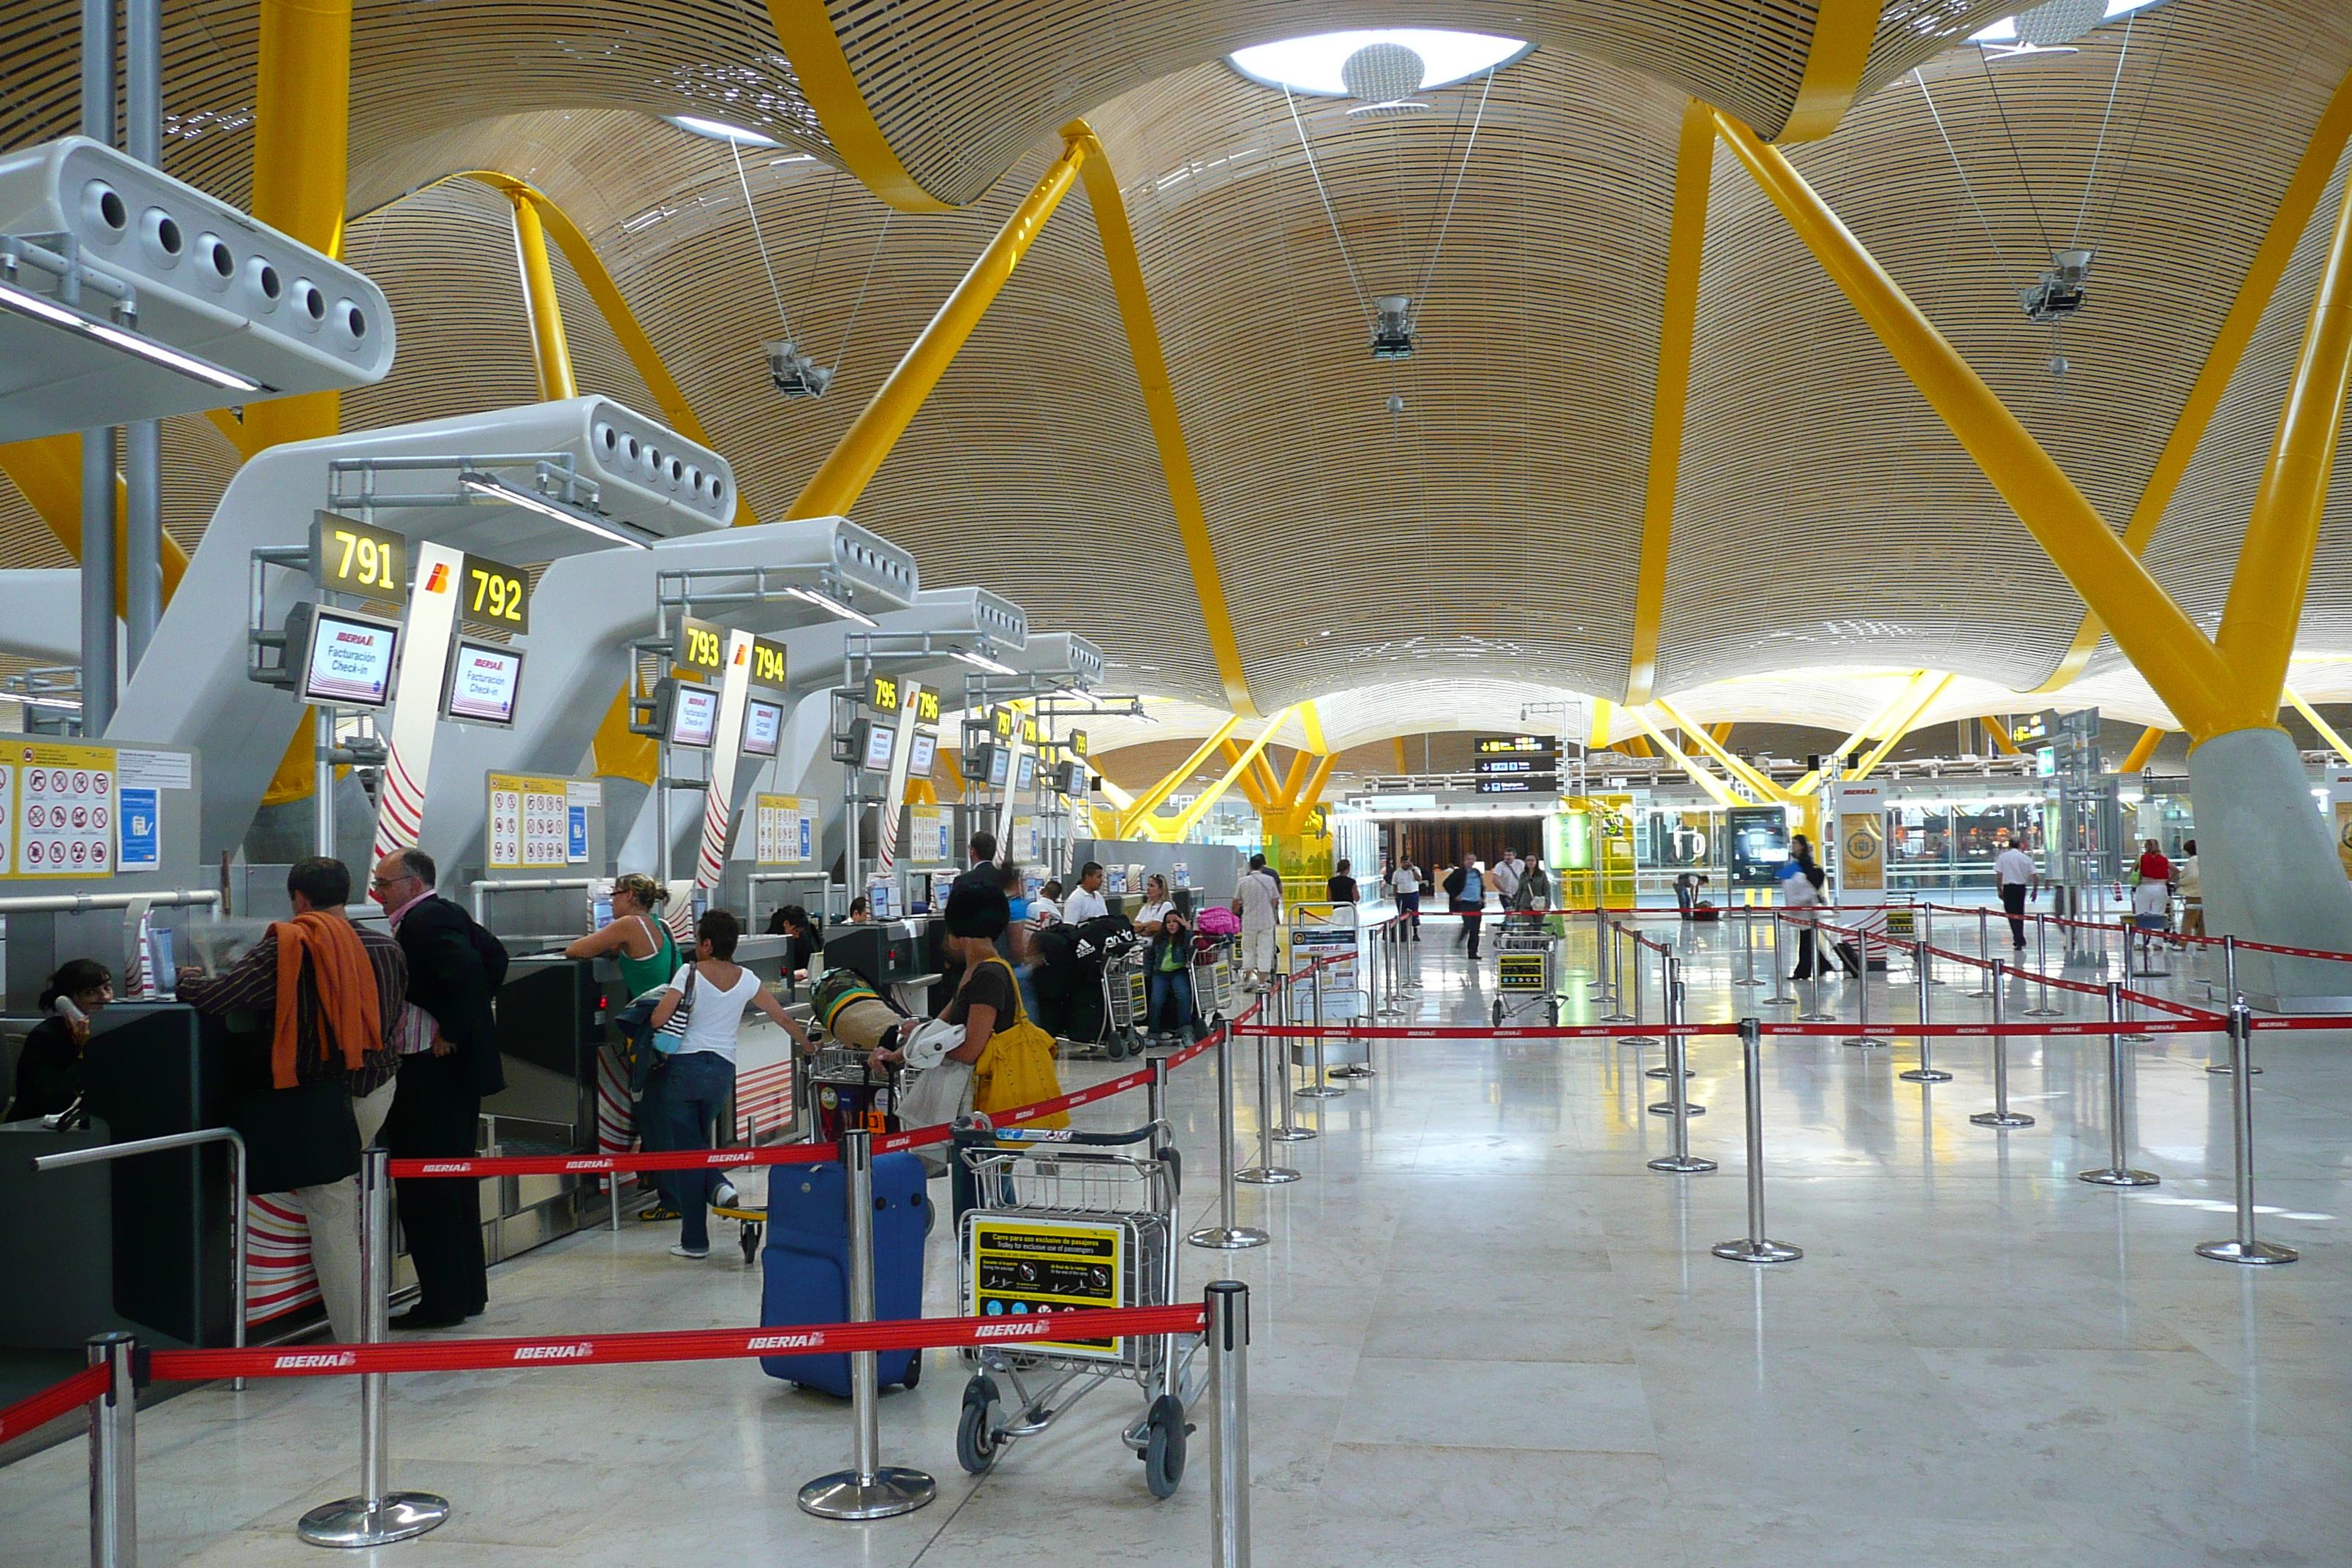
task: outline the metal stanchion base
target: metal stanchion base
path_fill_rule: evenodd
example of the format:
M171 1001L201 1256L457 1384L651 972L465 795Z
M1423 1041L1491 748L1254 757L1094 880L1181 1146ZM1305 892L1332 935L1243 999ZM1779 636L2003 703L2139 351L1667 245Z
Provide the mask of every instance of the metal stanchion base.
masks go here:
M1645 1108L1652 1114L1672 1117L1676 1108L1673 1101L1651 1103ZM1694 1102L1685 1102L1684 1109L1687 1115L1696 1117L1706 1113L1706 1107Z
M803 1511L821 1518L848 1521L864 1521L895 1517L914 1511L935 1500L936 1482L927 1472L885 1466L867 1477L850 1469L821 1477L802 1487L797 1501Z
M1669 1155L1646 1162L1647 1168L1667 1173L1700 1173L1718 1169L1717 1162L1699 1157L1687 1155L1680 1156Z
M2024 1009L2021 1016L2027 1017L2052 1017L2063 1016L2063 1009L2042 1006Z
M1840 1021L1835 1015L1814 1012L1798 1015L1797 1021L1811 1023L1831 1022Z
M1338 1079L1359 1079L1375 1076L1378 1070L1363 1064L1350 1064L1328 1069L1328 1077Z
M1613 1024L1634 1022L1633 1015L1621 1010L1600 1016L1598 1022Z
M2295 1249L2257 1241L2250 1244L2231 1239L2198 1245L2194 1249L2199 1256L2210 1259L2249 1265L2269 1265L2296 1261L2300 1255Z
M338 1548L367 1548L408 1540L428 1532L446 1521L452 1505L441 1496L411 1491L389 1492L373 1510L363 1498L348 1498L320 1506L302 1516L297 1527L299 1539L312 1545Z
M1921 1083L1950 1082L1953 1077L1950 1073L1930 1068L1908 1069L1896 1075L1901 1080Z
M1803 1257L1802 1248L1772 1240L1742 1237L1718 1244L1709 1249L1715 1256L1731 1260L1759 1264L1796 1260Z
M2204 1069L2209 1074L2227 1076L2233 1069L2228 1063L2207 1066ZM2261 1074L2264 1069L2258 1066L2248 1068L2250 1074Z
M1256 1227L1238 1226L1231 1229L1222 1226L1210 1226L1192 1231L1186 1238L1190 1245L1205 1248L1226 1250L1238 1250L1266 1245L1270 1239L1268 1233Z
M1991 997L1994 994L1990 989L1979 989L1963 994L1967 997L1972 999L1984 999Z
M1777 992L1759 1000L1765 1005L1793 1005L1801 999L1792 994Z
M1278 1127L1270 1131L1268 1135L1273 1141L1280 1142L1301 1142L1316 1139L1319 1135L1316 1130L1296 1127Z
M1293 1090L1294 1098L1322 1100L1343 1097L1348 1092L1345 1089L1326 1084L1307 1086Z
M1840 1043L1852 1047L1891 1047L1892 1039L1858 1036L1844 1039Z
M1639 1048L1659 1046L1663 1043L1658 1037L1643 1035L1618 1036L1616 1043L1621 1046L1628 1046Z
M1973 1124L1996 1129L2011 1129L2034 1126L2034 1118L2018 1113L1989 1111L1973 1115L1969 1119Z
M1643 1068L1643 1076L1649 1079L1664 1080L1671 1076L1670 1069L1664 1066ZM1682 1076L1685 1079L1695 1077L1695 1070L1685 1068Z
M2125 1167L2118 1167L2084 1171L2077 1173L2077 1180L2089 1184L2122 1187L2136 1187L2159 1184L2161 1179L2153 1173Z
M1258 1185L1283 1184L1301 1180L1301 1173L1294 1169L1277 1166L1254 1167L1238 1170L1234 1174L1234 1182Z

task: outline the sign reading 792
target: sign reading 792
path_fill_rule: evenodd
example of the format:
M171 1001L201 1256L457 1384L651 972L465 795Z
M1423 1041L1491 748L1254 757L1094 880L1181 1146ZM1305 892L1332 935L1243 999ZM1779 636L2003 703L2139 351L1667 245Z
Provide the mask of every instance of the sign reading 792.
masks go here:
M315 510L310 531L310 549L312 576L322 588L378 599L397 600L404 595L407 584L408 539L399 533L323 510Z
M465 621L520 635L529 633L529 576L523 570L468 552L464 558L460 613Z

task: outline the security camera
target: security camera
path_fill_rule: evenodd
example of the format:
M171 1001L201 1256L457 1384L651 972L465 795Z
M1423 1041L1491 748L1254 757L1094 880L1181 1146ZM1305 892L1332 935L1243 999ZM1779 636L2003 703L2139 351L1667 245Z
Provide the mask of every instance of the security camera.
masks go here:
M834 370L819 363L814 357L798 350L793 342L789 341L765 342L763 346L773 386L786 397L822 397L833 379Z

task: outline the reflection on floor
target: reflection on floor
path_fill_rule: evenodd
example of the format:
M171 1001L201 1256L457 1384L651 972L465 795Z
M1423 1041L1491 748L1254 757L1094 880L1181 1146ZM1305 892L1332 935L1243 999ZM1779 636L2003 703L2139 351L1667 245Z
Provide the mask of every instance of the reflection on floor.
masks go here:
M1763 1071L1772 1234L1805 1247L1801 1262L1763 1268L1715 1259L1706 1247L1744 1228L1738 1054L1728 1039L1693 1048L1694 1147L1724 1170L1684 1178L1643 1169L1667 1144L1648 1052L1604 1042L1381 1041L1375 1077L1297 1111L1321 1137L1283 1148L1302 1183L1241 1193L1242 1216L1275 1237L1255 1253L1186 1255L1185 1290L1226 1273L1252 1286L1255 1561L1278 1568L1437 1564L2065 1564L2069 1568L2352 1562L2352 1300L2341 1217L2352 1204L2352 1085L2337 1033L2257 1037L2264 1234L2303 1249L2301 1263L2263 1271L2200 1260L2191 1246L2230 1232L2228 1092L2201 1038L2167 1035L2136 1048L2137 1163L2163 1184L2118 1192L2073 1179L2106 1158L2104 1040L2016 1040L2012 1098L2034 1126L2001 1133L1969 1122L1990 1100L1985 1043L1939 1042L1947 1085L1901 1082L1915 1047L1768 1041ZM1209 1520L1204 1450L1175 1499L1154 1503L1116 1432L1140 1399L1116 1383L974 1482L952 1453L961 1367L937 1352L922 1387L883 1401L885 1454L940 1478L940 1501L914 1516L866 1527L819 1522L795 1509L798 1485L848 1458L845 1409L735 1363L400 1377L393 1398L394 1479L449 1495L457 1513L439 1532L368 1562L689 1568L741 1561L940 1567L1023 1560L1162 1564L1202 1561ZM345 1382L196 1391L142 1421L140 1520L147 1564L322 1563L289 1530L302 1510L354 1484L355 1394ZM724 1233L707 1264L670 1259L659 1226L586 1234L498 1270L485 1335L740 1324L756 1318L758 1288ZM75 1442L0 1472L0 1558L15 1568L85 1563L83 1451ZM1737 931L1654 923L1683 956L1692 1019L1793 1014L1745 986ZM1494 999L1493 952L1475 977L1434 921L1412 955L1416 1020L1480 1023ZM1213 1206L1213 1076L1188 1069L1172 1090L1196 1217ZM1974 974L1953 967L1934 994L1939 1020L1985 1016ZM1568 1020L1591 1019L1589 933L1569 943ZM932 1238L930 1310L953 1310L951 1242ZM1872 1017L1912 1017L1912 985L1873 979ZM1125 1099L1080 1113L1094 1127L1140 1118ZM1854 984L1832 981L1823 1010L1853 1016ZM2053 991L2050 1005L2084 1017L2097 1002ZM2012 981L2012 1020L2039 995Z

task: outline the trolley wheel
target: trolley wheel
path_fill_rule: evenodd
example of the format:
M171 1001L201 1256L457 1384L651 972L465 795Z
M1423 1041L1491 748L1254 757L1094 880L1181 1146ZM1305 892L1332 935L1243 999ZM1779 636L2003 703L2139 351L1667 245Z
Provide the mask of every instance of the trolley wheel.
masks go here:
M740 1245L744 1262L747 1267L754 1263L761 1244L762 1226L759 1222L747 1221L740 1224L739 1237Z
M1492 1005L1492 1022L1495 1026L1500 1026L1503 1019L1503 1004L1498 997Z
M1149 1433L1142 1457L1146 1470L1147 1483L1154 1498L1165 1499L1175 1493L1185 1469L1187 1426L1182 1404L1172 1395L1163 1394L1155 1399L1148 1414Z
M900 1386L910 1391L918 1387L920 1381L925 1358L923 1351L919 1347L912 1352L906 1374L900 1381Z
M975 1375L966 1385L957 1432L957 1453L960 1464L969 1473L976 1475L985 1472L992 1462L999 1446L993 1420L1000 1395L992 1377L983 1373Z
M1557 1027L1559 1023L1558 1000L1554 998L1547 1001L1547 1027Z

